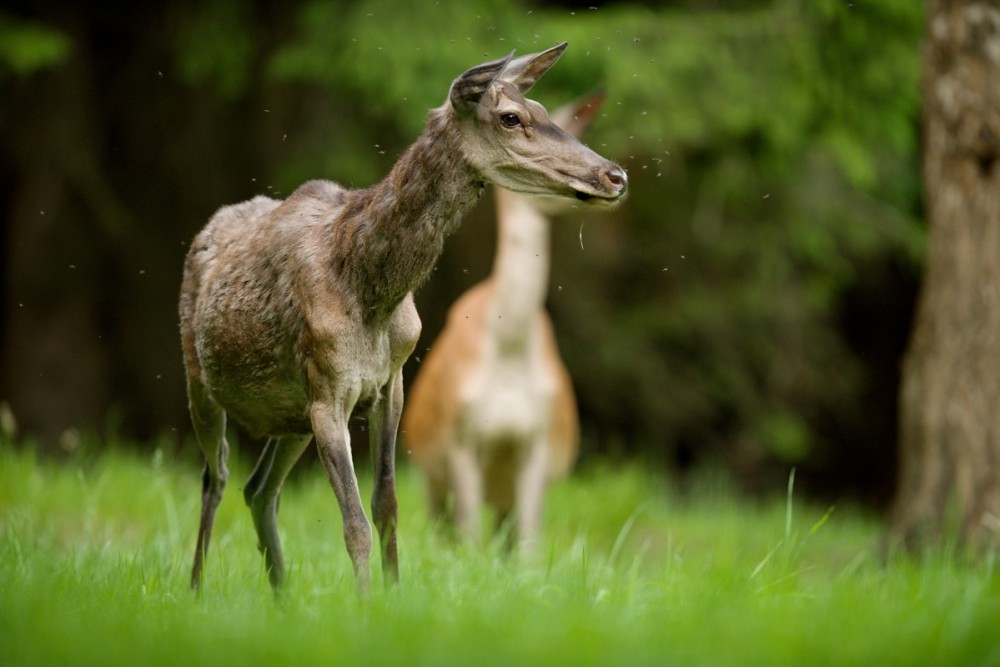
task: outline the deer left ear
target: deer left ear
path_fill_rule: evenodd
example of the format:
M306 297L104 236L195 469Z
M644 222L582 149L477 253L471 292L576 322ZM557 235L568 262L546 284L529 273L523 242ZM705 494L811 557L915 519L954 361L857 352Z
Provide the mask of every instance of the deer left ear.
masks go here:
M539 53L526 55L511 61L507 64L499 78L517 86L522 93L526 93L548 69L552 67L568 46L568 42L564 42Z
M603 89L599 89L588 94L553 111L550 116L554 123L578 139L591 123L597 115L605 99L605 93Z
M449 95L449 99L453 108L457 111L464 113L476 105L489 87L505 69L511 61L513 51L504 58L484 63L470 69L454 80Z

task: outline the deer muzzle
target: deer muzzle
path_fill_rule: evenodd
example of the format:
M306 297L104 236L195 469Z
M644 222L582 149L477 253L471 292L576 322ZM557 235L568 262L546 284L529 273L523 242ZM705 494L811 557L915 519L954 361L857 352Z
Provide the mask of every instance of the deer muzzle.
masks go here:
M616 204L624 198L628 190L628 179L627 174L623 168L612 163L608 163L598 169L592 183L587 184L591 186L586 190L576 189L574 194L577 199L585 203L594 204L612 205Z

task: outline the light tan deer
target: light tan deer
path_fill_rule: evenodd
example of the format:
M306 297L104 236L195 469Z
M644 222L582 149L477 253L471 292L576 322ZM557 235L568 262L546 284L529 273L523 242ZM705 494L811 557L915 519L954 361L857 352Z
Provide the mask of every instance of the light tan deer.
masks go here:
M347 423L353 413L367 415L374 470L373 517L380 536L383 571L387 582L398 580L394 459L396 435L403 400L401 368L416 344L421 327L411 294L430 274L446 237L478 199L486 181L524 192L571 197L594 204L615 202L626 193L625 171L587 148L552 123L542 106L522 96L564 52L565 42L541 53L492 61L470 69L453 82L445 105L431 111L424 131L381 182L367 189L349 190L329 181L308 181L283 202L263 197L220 209L194 240L186 259L180 302L181 332L193 428L205 455L201 514L191 581L199 589L214 518L228 478L225 430L227 414L254 436L270 437L244 489L272 586L280 590L285 574L276 521L281 483L313 437L341 509L344 538L360 592L369 589L372 530L363 510L353 466Z
M577 456L579 428L576 403L570 378L559 356L549 316L543 308L548 287L550 214L570 208L563 200L544 199L495 188L498 240L492 275L462 295L449 311L447 324L423 361L411 388L402 421L403 440L414 462L425 472L432 516L452 519L459 531L476 542L481 537L480 514L484 502L496 510L498 527L513 513L508 546L518 543L528 551L539 530L545 485L567 473ZM598 111L604 94L596 94L556 111L552 120L577 137Z

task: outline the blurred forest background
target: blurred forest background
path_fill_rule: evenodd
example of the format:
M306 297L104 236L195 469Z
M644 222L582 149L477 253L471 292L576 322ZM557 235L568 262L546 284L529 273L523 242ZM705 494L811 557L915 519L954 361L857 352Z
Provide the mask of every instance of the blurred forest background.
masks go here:
M601 3L466 0L458 2L212 0L124 5L12 0L0 10L0 193L3 202L0 337L0 400L7 405L5 421L53 452L72 445L77 433L111 431L142 441L165 434L180 444L190 437L175 309L183 259L189 240L219 206L263 194L285 196L304 180L321 177L360 187L378 180L421 129L427 109L444 103L451 80L472 65L511 52L530 53L568 39L570 48L530 95L551 109L598 87L607 90L605 109L584 140L628 169L631 198L614 212L570 215L554 227L550 308L581 407L584 460L635 455L671 471L722 463L750 489L774 487L796 465L799 484L817 495L849 495L882 506L891 498L895 478L899 365L910 328L925 243L920 180L920 80L923 7L913 0L734 0ZM425 329L407 377L435 337L452 300L489 272L494 242L492 201L487 196L447 246L437 271L416 297Z

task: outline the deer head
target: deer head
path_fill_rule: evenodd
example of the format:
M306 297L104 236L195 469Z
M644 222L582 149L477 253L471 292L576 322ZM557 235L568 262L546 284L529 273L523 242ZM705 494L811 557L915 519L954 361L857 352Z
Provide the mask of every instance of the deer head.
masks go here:
M553 122L542 105L523 96L558 59L567 46L565 42L545 51L512 59L512 55L474 67L456 79L452 85L449 98L462 138L466 159L490 182L514 191L528 194L572 197L591 205L615 205L627 192L627 175L621 167L595 153Z

